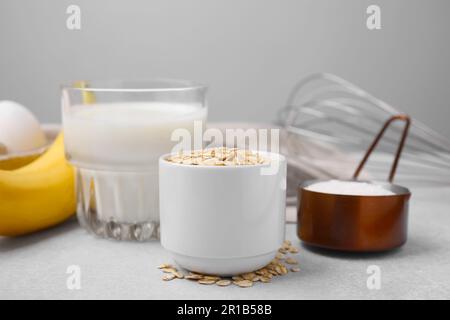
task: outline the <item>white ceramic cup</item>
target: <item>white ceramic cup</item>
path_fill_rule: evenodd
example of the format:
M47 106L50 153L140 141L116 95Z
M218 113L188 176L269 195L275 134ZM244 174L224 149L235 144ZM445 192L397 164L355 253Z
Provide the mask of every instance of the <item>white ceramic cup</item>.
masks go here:
M166 161L167 155L160 157L159 164L160 216L161 230L161 243L171 254L178 265L188 270L207 274L224 275L233 275L253 271L267 265L275 256L284 239L285 225L286 161L283 156L273 153L260 153L271 159L270 164L231 166L199 166L178 164Z

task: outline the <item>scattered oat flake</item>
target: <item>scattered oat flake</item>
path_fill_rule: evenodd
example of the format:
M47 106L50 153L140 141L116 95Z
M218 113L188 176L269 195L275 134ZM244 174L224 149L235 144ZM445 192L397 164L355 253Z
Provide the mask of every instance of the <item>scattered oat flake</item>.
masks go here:
M241 275L241 277L245 280L250 280L250 281L254 279L256 276L256 274L252 272L250 273L246 273Z
M226 279L223 279L218 281L217 280L216 285L221 286L229 286L231 283L231 281Z
M249 280L241 280L239 281L234 281L234 284L240 287L243 287L244 288L253 286L253 282Z
M175 279L175 275L171 274L165 274L164 276L163 274L162 280L167 281L169 281Z
M298 264L298 261L290 257L289 257L284 261L288 264Z
M209 285L213 284L217 282L217 280L207 279L201 279L197 281L199 282L197 283L204 285Z
M190 280L198 280L203 279L203 276L198 274L191 274L187 275L183 278Z
M282 274L283 275L284 275L288 273L289 272L287 268L283 265L281 266Z
M221 279L219 276L205 275L204 274L203 279L208 280L216 280L216 281Z
M294 254L299 252L298 248L294 247L291 247L289 250L290 253Z
M280 274L276 273L278 272L274 270L269 270L269 272L272 276L276 276Z
M300 268L296 267L291 268L291 271L294 272L299 272L300 270Z
M284 259L285 258L284 254L279 252L279 253L276 254L276 258L280 260Z
M172 268L172 265L168 264L162 264L157 267L159 269Z
M281 266L277 266L276 265L275 270L278 275L282 275L283 273Z

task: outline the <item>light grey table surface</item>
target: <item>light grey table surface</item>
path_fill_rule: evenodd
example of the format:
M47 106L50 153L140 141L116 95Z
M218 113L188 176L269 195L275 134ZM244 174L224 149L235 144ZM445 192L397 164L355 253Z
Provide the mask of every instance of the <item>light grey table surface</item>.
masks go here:
M276 278L269 284L258 283L252 288L205 286L183 280L161 282L161 271L156 268L159 263L170 262L170 258L158 242L142 243L118 242L95 238L79 227L75 219L49 230L19 238L0 238L0 299L82 299L123 299L284 299L427 299L431 298L450 299L450 186L429 188L414 188L410 209L409 238L407 244L401 248L384 254L347 254L312 250L301 245L296 235L294 224L287 224L286 237L301 248L297 256L302 271ZM381 271L381 288L377 290L368 290L366 283L368 276L366 272L369 265L377 265ZM67 268L72 265L80 266L81 273L81 290L68 290L66 283L68 277Z

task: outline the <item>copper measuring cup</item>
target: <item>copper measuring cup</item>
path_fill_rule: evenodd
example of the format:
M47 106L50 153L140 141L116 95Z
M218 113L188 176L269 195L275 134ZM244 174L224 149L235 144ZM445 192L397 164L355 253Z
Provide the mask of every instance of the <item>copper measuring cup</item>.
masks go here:
M297 232L300 239L307 244L314 246L330 249L346 251L367 252L389 250L403 245L407 239L407 226L409 201L411 194L407 188L392 183L406 139L411 121L408 115L395 115L386 122L372 143L353 175L353 180L357 179L368 158L391 123L398 120L404 121L405 125L390 173L388 182L384 183L363 181L379 185L393 192L395 195L375 196L345 195L324 193L307 190L307 186L321 181L317 180L307 181L300 185L298 191L298 219Z

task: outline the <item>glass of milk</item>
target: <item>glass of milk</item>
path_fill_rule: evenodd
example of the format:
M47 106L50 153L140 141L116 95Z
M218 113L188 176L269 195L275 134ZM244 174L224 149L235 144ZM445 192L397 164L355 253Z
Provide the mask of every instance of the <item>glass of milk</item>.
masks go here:
M77 214L80 224L93 233L102 237L124 240L132 240L141 241L159 238L158 173L158 157L169 152L181 141L172 140L172 133L177 129L183 129L194 138L194 126L196 131L204 129L207 115L206 90L205 86L182 80L154 80L134 82L79 82L72 86L62 87L62 113L66 158L76 169Z

